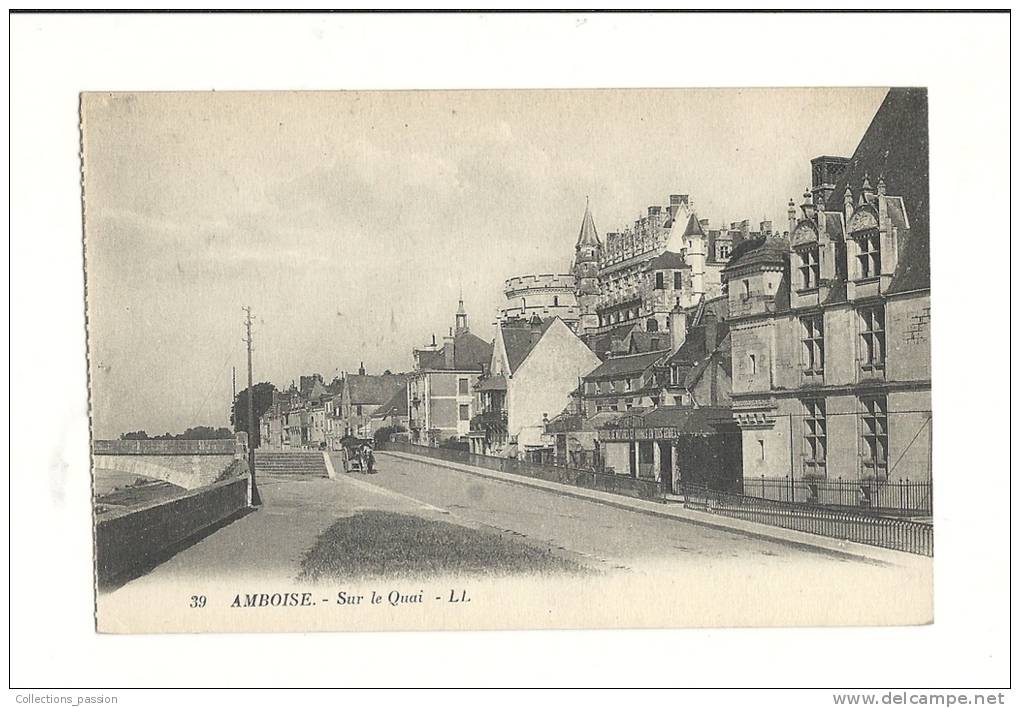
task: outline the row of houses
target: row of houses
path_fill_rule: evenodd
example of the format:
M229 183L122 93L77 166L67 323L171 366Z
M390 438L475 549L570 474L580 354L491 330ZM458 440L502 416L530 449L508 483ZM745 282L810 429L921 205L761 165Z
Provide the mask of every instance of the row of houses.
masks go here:
M337 449L344 437L371 438L383 427L406 430L407 421L406 392L407 374L367 374L363 363L357 373L345 373L326 385L320 373L302 377L285 391L273 391L273 402L260 420L261 445L271 450L312 448Z
M601 240L587 205L575 245L573 293L565 292L565 274L518 276L507 281L507 300L490 337L471 334L462 300L447 338L414 351L414 370L408 375L407 400L410 441L421 445L457 445L477 453L588 467L677 486L688 483L734 488L751 479L789 482L930 480L931 445L927 102L924 89L891 89L851 157L821 156L811 161L811 183L800 204L788 203L788 228L781 233L765 220L753 232L747 220L716 228L697 214L689 195L672 195L668 207L653 207L630 228Z
M329 384L310 376L278 396L264 426L272 445L327 446L347 435L369 437L386 425L417 445L456 447L480 454L583 467L676 487L699 483L723 489L739 488L750 480L780 480L812 494L820 481L930 480L931 445L927 102L924 89L891 89L851 157L823 155L810 161L811 183L799 205L790 200L784 232L763 220L754 231L748 220L712 227L687 194L671 195L666 206L653 206L630 227L600 239L589 204L585 206L569 272L518 276L506 280L506 302L491 330L473 333L462 297L447 335L412 350L413 368L405 374L343 375Z

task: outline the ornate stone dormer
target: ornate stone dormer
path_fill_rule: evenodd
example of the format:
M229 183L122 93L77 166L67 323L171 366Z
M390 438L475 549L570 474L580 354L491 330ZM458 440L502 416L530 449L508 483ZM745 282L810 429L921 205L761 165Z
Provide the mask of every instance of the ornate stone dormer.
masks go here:
M820 205L806 203L802 206L804 217L792 225L790 233L789 271L790 275L791 306L795 309L821 305L828 297L831 287L837 276L838 243L842 241L842 213L824 211Z
M865 173L856 205L851 212L847 207L846 230L846 264L848 297L851 301L884 294L889 287L898 264L899 240L901 232L910 228L902 197L886 195L887 185L883 177L879 175L877 192L872 188L869 176ZM844 204L850 203L853 197L848 186Z

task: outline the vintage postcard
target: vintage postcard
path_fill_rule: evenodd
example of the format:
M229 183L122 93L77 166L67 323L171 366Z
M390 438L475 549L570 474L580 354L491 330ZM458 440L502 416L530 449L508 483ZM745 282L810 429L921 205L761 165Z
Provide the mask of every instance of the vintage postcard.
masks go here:
M928 94L922 87L838 88L737 89L84 93L81 101L97 630L108 633L924 624L932 621L933 499L930 320Z

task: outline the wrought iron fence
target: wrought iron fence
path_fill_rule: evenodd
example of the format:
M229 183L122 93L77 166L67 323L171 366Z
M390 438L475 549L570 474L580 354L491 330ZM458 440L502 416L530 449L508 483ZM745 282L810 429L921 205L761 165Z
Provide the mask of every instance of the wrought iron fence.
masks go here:
M653 479L637 479L629 476L604 473L590 468L586 469L537 463L522 460L502 458L446 448L437 448L398 442L387 442L378 444L377 450L400 452L460 463L506 473L525 476L590 489L646 499L663 500L665 495L662 485Z
M898 518L890 518L847 509L837 509L795 502L774 500L760 497L723 492L695 486L683 486L681 490L686 506L705 510L713 513L769 525L927 556L933 556L933 529L932 524Z
M932 512L932 484L930 480L919 481L907 480L812 480L784 478L762 478L743 477L742 495L777 501L803 503L900 515L929 516Z

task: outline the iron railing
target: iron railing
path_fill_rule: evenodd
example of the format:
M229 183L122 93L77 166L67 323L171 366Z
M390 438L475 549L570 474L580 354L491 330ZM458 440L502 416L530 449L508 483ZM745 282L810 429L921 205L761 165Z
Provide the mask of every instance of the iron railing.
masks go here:
M653 500L664 500L665 493L661 484L653 479L637 479L629 476L604 473L596 470L544 464L514 459L509 459L473 453L467 451L445 448L437 448L398 442L387 442L378 444L377 450L400 452L465 464L495 471L524 476L600 491Z
M933 556L933 529L932 524L898 518L891 518L845 509L836 509L808 504L776 500L718 491L698 486L683 486L681 490L685 506L739 519L870 545L927 556Z
M890 513L898 515L930 516L932 512L932 482L928 480L857 480L829 479L819 480L783 478L743 477L742 495L777 501L803 503L881 513Z

